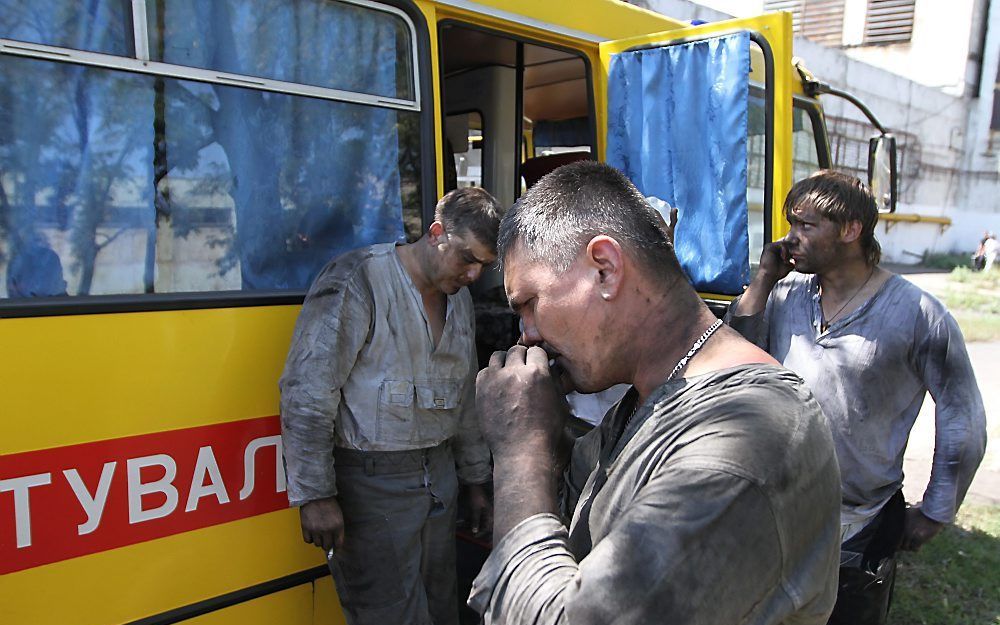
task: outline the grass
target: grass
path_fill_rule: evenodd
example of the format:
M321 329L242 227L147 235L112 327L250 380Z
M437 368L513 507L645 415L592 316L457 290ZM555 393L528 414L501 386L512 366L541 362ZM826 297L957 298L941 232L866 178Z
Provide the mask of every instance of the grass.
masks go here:
M955 525L947 527L918 553L901 553L893 601L888 621L890 625L1000 625L1000 506L967 506L962 507Z
M1000 316L980 314L957 310L949 306L961 330L966 342L996 341L1000 340Z
M949 274L948 285L943 292L936 294L950 310L961 328L967 341L987 341L1000 340L1000 270L993 270L989 272L974 272L964 267L957 267Z

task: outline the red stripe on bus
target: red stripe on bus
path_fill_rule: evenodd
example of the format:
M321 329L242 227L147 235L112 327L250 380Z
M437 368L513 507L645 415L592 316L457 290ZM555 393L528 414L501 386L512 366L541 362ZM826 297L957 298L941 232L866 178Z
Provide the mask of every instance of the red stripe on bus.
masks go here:
M280 426L278 416L273 416L0 456L0 575L258 515L287 507L280 451ZM164 479L173 470L175 474L171 480Z

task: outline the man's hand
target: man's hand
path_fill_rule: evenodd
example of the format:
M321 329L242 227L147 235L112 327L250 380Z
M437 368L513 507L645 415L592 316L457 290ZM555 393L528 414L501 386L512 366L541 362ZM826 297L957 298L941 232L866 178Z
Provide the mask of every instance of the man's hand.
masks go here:
M675 233L678 220L678 208L672 207L669 212L669 221L667 225L668 240L673 246L675 241Z
M770 243L764 246L761 254L758 274L762 274L775 283L787 276L794 268L788 251L787 242L782 239Z
M538 513L557 513L556 492L564 460L563 429L570 409L548 366L548 356L542 348L517 345L506 352L494 352L488 367L479 373L477 380L476 406L482 433L494 455L494 491L495 501L493 539L497 543L519 522Z
M778 240L764 246L761 254L759 267L749 286L739 300L733 312L733 316L750 316L758 314L765 309L768 298L776 283L788 275L794 267L789 254L786 241Z
M933 520L924 515L918 505L907 509L905 514L903 538L900 549L910 551L917 551L926 543L937 535L943 528L944 524Z
M300 507L300 520L304 542L313 544L327 552L342 548L344 539L344 521L342 511L335 497L331 497L308 502Z
M469 484L464 487L466 491L466 496L469 508L469 516L470 528L474 536L478 536L482 534L489 534L492 530L493 518L493 512L492 503L483 484Z
M548 365L548 356L542 348L516 345L506 352L498 351L491 356L488 367L478 373L476 388L476 405L482 433L495 457L500 458L528 456L535 460L545 458L554 459L569 411L565 399Z

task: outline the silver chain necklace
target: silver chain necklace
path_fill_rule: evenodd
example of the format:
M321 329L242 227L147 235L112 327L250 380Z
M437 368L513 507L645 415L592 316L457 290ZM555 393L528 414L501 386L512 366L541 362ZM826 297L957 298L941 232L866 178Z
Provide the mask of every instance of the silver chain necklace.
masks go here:
M670 381L687 365L690 360L716 331L723 325L722 319L717 319L694 343L689 350L678 362L664 382L665 383ZM626 429L635 415L639 406L637 402L626 421L622 433Z
M845 301L835 313L827 320L822 313L822 286L819 287L820 307L820 311L823 318L821 320L821 331L825 332L839 316L842 311L850 304L867 285L871 280L874 274L875 268L873 267L867 279L853 294L849 299Z

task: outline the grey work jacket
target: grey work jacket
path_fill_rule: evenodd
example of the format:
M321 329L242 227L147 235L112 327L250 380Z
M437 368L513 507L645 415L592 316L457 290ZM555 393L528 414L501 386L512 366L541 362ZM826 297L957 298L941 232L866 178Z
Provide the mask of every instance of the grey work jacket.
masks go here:
M986 421L983 403L961 332L952 316L938 300L898 275L892 276L870 299L823 331L818 277L794 272L776 284L762 313L751 316L726 316L731 326L802 377L810 387L831 425L843 479L842 523L862 523L873 517L902 485L904 454L909 435L928 391L936 403L936 440L930 480L920 510L934 521L951 522L969 487L986 449Z
M566 478L566 510L573 510L571 526L551 513L527 518L498 542L474 584L470 604L490 624L682 623L686 625L824 625L835 601L839 560L839 476L830 432L813 397L799 378L786 369L765 365L748 365L666 383L653 392L625 428L633 390L599 427L577 441Z
M381 244L349 252L328 264L312 285L299 316L280 386L282 431L290 503L295 505L336 495L335 469L332 453L335 446L367 451L398 451L433 447L449 439L453 440L459 478L466 483L482 483L490 478L489 452L479 432L474 413L477 365L473 305L467 288L449 297L445 326L438 345L434 346L421 297L399 259L394 244Z

